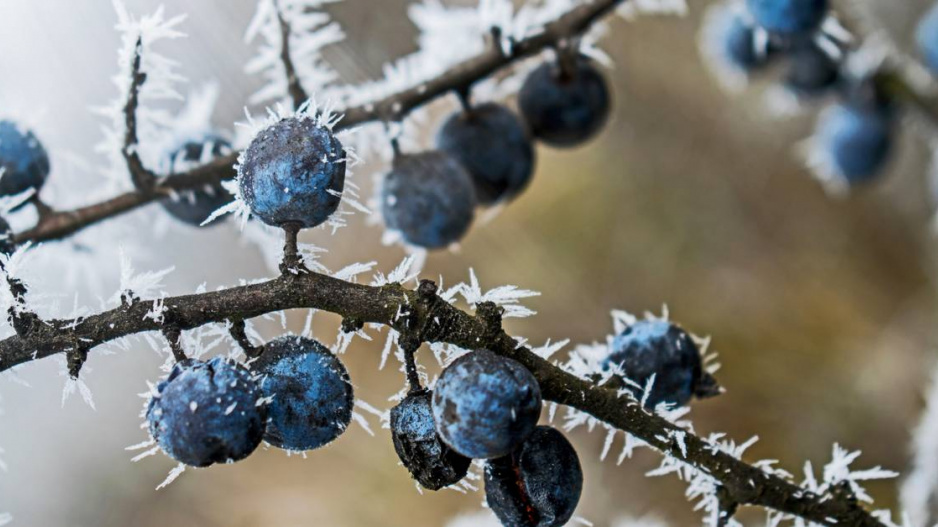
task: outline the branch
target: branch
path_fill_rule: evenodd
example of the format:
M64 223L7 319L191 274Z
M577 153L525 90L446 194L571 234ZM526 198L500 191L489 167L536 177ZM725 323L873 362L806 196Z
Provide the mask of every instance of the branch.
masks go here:
M288 85L288 93L293 103L294 108L299 108L309 97L305 91L296 73L295 67L290 52L290 45L289 41L291 33L291 27L284 17L280 5L280 1L275 1L275 7L281 32L281 52L280 57L283 64Z
M436 78L379 100L340 111L345 116L336 126L337 130L350 129L368 122L397 120L405 116L408 112L450 92L462 90L504 68L516 62L535 55L565 40L582 33L627 0L595 0L583 3L547 25L539 32L515 42L510 52L506 54L495 43L486 51L453 67ZM120 215L176 193L233 178L236 174L232 167L237 163L237 152L189 171L161 179L150 189L145 188L123 194L98 203L72 210L51 212L34 227L15 236L17 244L27 241L37 242L62 239L99 222Z
M884 527L854 501L831 495L817 495L722 452L701 438L656 415L648 413L632 398L579 378L544 360L497 327L493 328L492 318L482 313L475 317L444 301L434 294L428 301L426 284L415 292L397 284L378 287L351 283L313 272L300 274L286 274L266 282L199 294L165 298L161 303L172 316L172 327L184 330L228 320L242 320L285 309L304 308L331 312L350 320L387 325L406 335L418 327L420 338L428 342L444 342L467 349L485 348L518 361L531 371L538 381L544 398L585 412L646 442L653 447L693 466L714 478L725 491L725 500L736 504L761 506L796 515L819 524L833 526ZM12 336L0 342L0 372L25 363L80 348L87 350L122 337L149 331L164 331L155 317L146 316L154 304L144 301L137 301L108 311L75 320L54 320L39 325L24 337ZM402 312L410 312L408 317L398 316Z
M139 106L140 92L147 78L147 74L141 71L142 53L143 49L142 36L137 41L134 50L131 69L131 84L128 91L128 98L123 110L125 121L125 137L122 152L127 164L134 186L138 189L151 189L157 177L144 167L137 151L138 144L137 123L137 110Z

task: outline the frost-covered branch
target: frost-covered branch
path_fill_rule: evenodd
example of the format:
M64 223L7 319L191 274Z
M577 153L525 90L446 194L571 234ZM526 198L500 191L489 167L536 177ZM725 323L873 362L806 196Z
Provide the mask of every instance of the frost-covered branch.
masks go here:
M155 175L145 167L137 150L139 141L137 127L137 113L140 102L140 92L147 78L147 74L143 72L141 67L143 47L142 37L139 37L134 47L131 70L131 82L128 92L127 102L123 109L125 124L125 134L122 152L127 164L135 188L143 190L151 188L156 179Z
M514 40L509 50L495 43L484 52L454 66L432 80L402 90L377 100L338 110L344 117L336 126L337 130L350 129L368 122L400 120L413 110L445 94L462 90L517 62L530 57L583 33L628 0L596 0L582 3L525 38ZM186 172L168 176L159 180L149 189L140 189L119 195L101 202L72 210L50 212L33 227L16 235L16 242L54 240L64 238L89 226L183 191L202 187L235 176L234 164L238 161L236 152Z
M425 281L414 291L395 283L379 286L357 284L306 270L298 274L288 273L269 281L217 291L148 301L127 293L127 300L116 309L77 319L45 321L32 327L25 336L12 336L0 342L0 372L31 361L77 350L87 350L120 338L144 332L166 332L166 324L171 324L170 338L176 338L174 331L192 329L205 325L252 318L287 309L306 308L342 315L345 328L354 329L368 323L385 325L420 342L441 342L467 349L485 348L523 363L538 379L544 398L585 412L613 427L624 431L664 453L672 463L691 467L717 484L727 503L762 506L824 525L884 526L847 493L826 491L821 494L797 485L763 466L746 464L731 452L695 435L659 415L647 413L639 402L615 389L597 385L543 359L506 333L490 312L499 308L487 304L474 316L442 299L433 283ZM162 316L151 316L157 308Z

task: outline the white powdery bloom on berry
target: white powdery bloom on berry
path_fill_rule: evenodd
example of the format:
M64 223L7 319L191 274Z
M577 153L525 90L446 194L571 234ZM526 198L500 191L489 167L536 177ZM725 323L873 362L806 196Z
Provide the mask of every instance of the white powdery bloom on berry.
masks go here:
M913 455L911 472L906 476L901 488L900 496L903 509L915 525L925 525L936 520L934 505L938 499L938 368L932 374L932 383L926 397L926 404L918 425L913 434L912 450Z
M261 38L262 42L256 55L245 67L246 73L263 75L267 83L250 98L250 104L286 100L288 92L288 81L285 66L282 60L283 38L284 33L281 20L289 27L288 44L291 59L297 78L308 93L321 91L338 78L338 74L322 59L321 52L325 47L343 40L345 35L340 25L321 9L325 5L341 0L260 0L245 35L245 42L251 42Z

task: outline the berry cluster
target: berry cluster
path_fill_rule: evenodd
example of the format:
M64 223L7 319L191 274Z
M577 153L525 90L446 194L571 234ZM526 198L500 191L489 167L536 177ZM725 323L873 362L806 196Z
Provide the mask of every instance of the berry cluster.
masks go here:
M493 103L472 105L467 90L460 93L463 108L447 118L437 134L435 150L416 154L406 154L396 151L392 167L385 177L381 192L381 209L387 228L399 232L405 243L429 249L446 247L461 240L472 222L476 205L490 206L512 200L527 187L533 174L535 159L532 137L554 147L574 147L590 139L602 128L611 112L609 89L603 76L592 62L582 56L562 57L555 63L544 63L529 74L518 96L520 118L505 106Z
M876 65L865 63L848 48L848 42L837 32L824 30L829 8L827 0L747 0L743 3L733 3L714 6L705 29L711 42L705 42L725 68L747 76L757 72L776 62L784 63L781 86L798 101L810 102L832 93L838 99L831 108L821 113L813 138L808 160L822 179L835 189L871 181L884 170L891 154L896 133L897 105L877 76Z
M341 362L319 342L305 338L287 336L270 342L260 349L260 357L249 367L219 356L207 361L188 359L177 362L168 377L159 384L145 411L151 436L168 456L186 465L204 467L217 463L238 461L247 457L264 441L285 450L298 451L318 448L334 440L345 430L351 419L354 397L348 374Z

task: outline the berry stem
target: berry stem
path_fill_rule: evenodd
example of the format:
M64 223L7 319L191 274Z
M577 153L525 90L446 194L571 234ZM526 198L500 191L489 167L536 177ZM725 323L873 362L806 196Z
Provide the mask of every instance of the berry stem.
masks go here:
M181 329L176 326L164 326L162 329L162 333L169 344L173 355L177 363L188 359L187 355L184 350L181 343Z
M245 353L248 358L254 358L259 357L262 351L262 348L254 346L251 342L246 333L246 322L242 319L235 319L230 321L229 332L233 339L235 340Z
M423 390L420 380L415 356L416 352L419 347L408 346L408 347L403 348L403 352L405 360L405 370L409 387L409 393L415 393Z
M286 274L290 273L295 274L304 269L304 267L298 247L298 234L302 226L297 223L287 223L281 226L285 234L283 257L280 267L281 273Z

